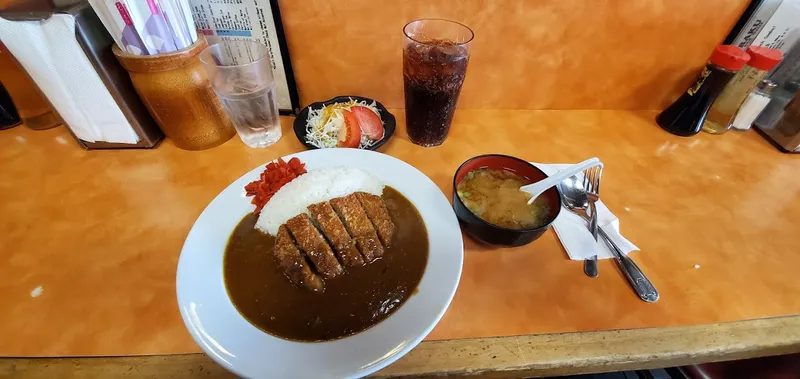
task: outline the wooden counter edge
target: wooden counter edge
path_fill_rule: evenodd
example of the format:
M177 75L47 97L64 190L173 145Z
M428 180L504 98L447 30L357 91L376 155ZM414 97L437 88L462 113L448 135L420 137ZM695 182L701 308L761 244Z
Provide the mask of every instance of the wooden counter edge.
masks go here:
M482 377L536 377L677 366L705 362L741 359L800 352L800 315L723 323L689 326L600 331L422 342L407 355L374 376L379 377L415 377L453 375L478 375ZM0 358L0 377L39 378L158 377L162 378L227 377L232 376L202 353L166 355L107 357L24 358Z

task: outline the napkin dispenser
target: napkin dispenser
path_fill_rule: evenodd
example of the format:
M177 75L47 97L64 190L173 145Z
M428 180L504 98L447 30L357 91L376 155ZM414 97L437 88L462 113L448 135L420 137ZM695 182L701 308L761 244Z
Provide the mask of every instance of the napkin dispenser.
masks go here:
M797 42L787 54L783 60L769 75L769 79L778 84L771 94L771 101L754 122L755 128L770 142L784 152L793 153L800 153L800 42Z
M164 136L138 96L127 73L119 64L111 51L112 39L87 1L83 0L25 0L0 4L0 38L24 68L62 117L70 132L80 145L88 149L131 148L150 148L156 146Z
M766 138L782 151L790 153L800 153L800 99L797 98L797 92L783 112L780 118L773 124L755 123L756 128Z

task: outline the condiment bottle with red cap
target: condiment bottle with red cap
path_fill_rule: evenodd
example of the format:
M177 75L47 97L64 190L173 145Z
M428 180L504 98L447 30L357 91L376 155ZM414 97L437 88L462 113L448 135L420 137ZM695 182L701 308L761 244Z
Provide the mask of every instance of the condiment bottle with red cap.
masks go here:
M677 100L657 116L656 121L663 129L680 136L692 136L699 132L711 105L729 81L746 63L751 58L745 51L738 47L729 45L722 45L716 47L708 63L695 83Z
M784 58L780 50L757 46L751 46L746 49L751 58L747 63L729 82L714 102L702 127L703 131L714 134L721 134L728 130L736 113L748 95L762 80L767 73Z

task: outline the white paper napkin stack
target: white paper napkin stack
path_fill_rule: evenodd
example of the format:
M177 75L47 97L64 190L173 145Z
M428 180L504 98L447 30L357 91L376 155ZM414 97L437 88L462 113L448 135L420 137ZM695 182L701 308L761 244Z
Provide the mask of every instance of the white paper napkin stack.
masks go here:
M613 258L614 256L610 248L600 236L600 241L595 241L584 220L579 216L570 211L563 206L561 212L553 224L557 235L568 254L569 258L573 260L584 260L594 255L601 259ZM619 232L619 220L600 200L596 204L598 212L598 224L626 255L631 251L640 249L622 236ZM547 174L551 175L569 166L569 164L546 164L531 162ZM602 184L600 194L602 199Z
M54 14L49 19L41 21L10 21L0 18L0 38L6 46L20 62L75 135L83 141L92 142L99 141L134 144L138 142L139 138L113 98L77 41L75 34L75 17L67 14Z

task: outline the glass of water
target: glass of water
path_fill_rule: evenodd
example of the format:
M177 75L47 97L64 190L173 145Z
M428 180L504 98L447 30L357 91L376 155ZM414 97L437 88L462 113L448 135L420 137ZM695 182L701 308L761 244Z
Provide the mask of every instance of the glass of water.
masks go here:
M261 148L272 145L281 138L281 129L276 97L276 86L272 71L272 65L266 46L258 42L250 40L230 40L216 43L207 47L200 55L200 60L203 64L211 84L244 144L250 147Z

